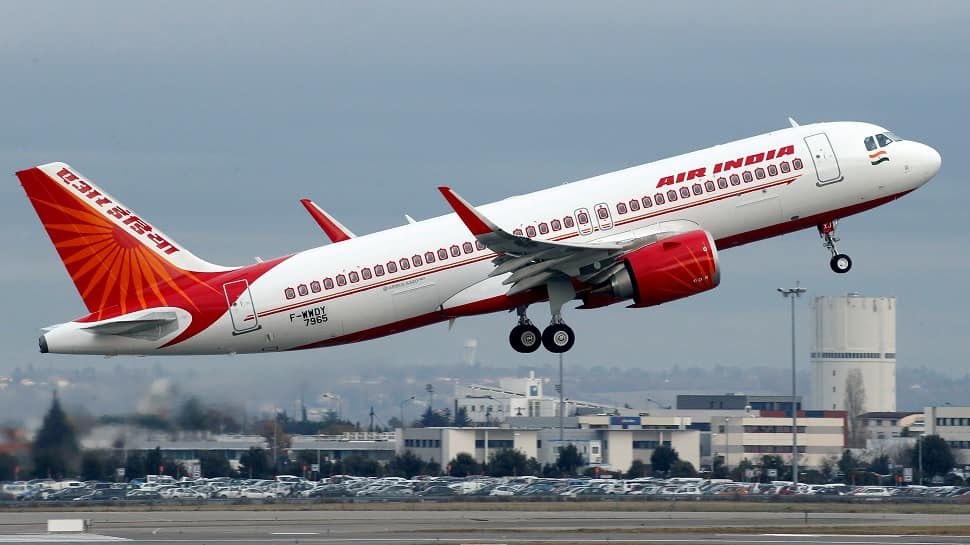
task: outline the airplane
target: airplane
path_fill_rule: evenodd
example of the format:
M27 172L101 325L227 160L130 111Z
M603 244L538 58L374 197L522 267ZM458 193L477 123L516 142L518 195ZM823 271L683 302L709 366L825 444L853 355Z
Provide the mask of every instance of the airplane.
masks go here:
M421 221L370 234L356 235L310 200L302 203L334 243L246 266L221 266L202 260L67 164L49 163L16 173L87 308L88 315L43 329L38 343L42 353L168 355L255 353L308 349L358 342L468 316L515 311L517 320L508 337L514 351L530 354L542 346L552 353L567 352L577 338L563 318L563 306L577 299L581 310L622 303L634 308L655 306L713 289L721 282L718 251L811 227L817 228L835 273L849 272L853 261L837 248L836 221L896 200L933 179L942 164L939 153L925 144L899 138L883 127L861 122L831 122L801 125L789 118L791 127L476 207L447 186L438 188L453 213ZM548 301L552 320L542 331L527 316L528 307Z

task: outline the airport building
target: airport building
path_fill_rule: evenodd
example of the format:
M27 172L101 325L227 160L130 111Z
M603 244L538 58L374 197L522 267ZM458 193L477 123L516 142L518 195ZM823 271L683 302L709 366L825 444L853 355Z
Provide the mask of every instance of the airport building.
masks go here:
M790 413L781 411L761 411L731 416L714 416L711 420L711 447L712 459L721 458L727 467L734 468L744 459L757 463L763 455L777 455L787 460L791 459L793 422ZM842 411L799 411L797 422L797 439L800 464L806 467L818 467L828 457L841 455L846 446L846 413Z
M559 404L558 393L554 396L546 396L543 389L544 380L535 376L531 370L527 378L500 378L498 386L474 384L467 385L457 384L455 388L455 412L463 408L472 423L480 425L499 425L509 418L520 417L556 417L559 413ZM589 410L601 412L605 409L613 409L597 403L568 399L564 401L564 411L566 416L572 416L585 410Z
M676 409L681 410L736 410L759 411L765 410L770 411L790 411L792 404L792 396L764 395L750 395L734 393L728 393L721 395L676 395ZM802 396L796 396L795 401L798 410L802 410Z
M938 435L948 443L953 453L956 464L961 466L970 465L970 406L957 406L946 405L942 406L929 406L924 408L925 420L925 435Z
M896 412L896 300L892 297L866 297L852 293L843 297L816 297L812 302L813 320L811 362L812 384L812 408L819 410L847 410L847 386L861 378L864 399L859 412Z

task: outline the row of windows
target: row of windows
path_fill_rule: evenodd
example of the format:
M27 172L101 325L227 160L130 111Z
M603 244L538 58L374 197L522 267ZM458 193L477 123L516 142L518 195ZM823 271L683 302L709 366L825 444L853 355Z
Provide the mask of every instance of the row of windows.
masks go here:
M660 446L660 442L656 440L645 440L641 441L632 441L632 448L635 449L651 450L655 449ZM671 442L669 441L663 441L663 446L671 446Z
M970 449L970 441L948 441L949 446L953 449Z
M747 425L743 427L745 433L785 433L789 434L792 433L792 426L772 426L760 425L756 426L752 425ZM806 426L797 426L797 433L801 434L806 433Z
M895 353L885 353L885 356L881 353L861 352L811 352L811 358L834 359L878 359L880 358L895 359Z
M441 441L436 439L405 439L405 447L412 448L440 448Z
M745 453L770 454L782 454L786 453L790 454L792 451L792 447L783 445L744 445L742 448ZM797 447L797 453L804 454L806 451L806 447L801 445Z
M672 189L665 192L658 192L652 197L644 196L640 199L633 199L626 203L621 202L616 205L617 213L621 215L634 212L667 202L673 202L681 198L688 198L692 195L697 196L707 192L713 192L717 189L725 189L731 186L740 186L742 182L749 183L756 179L760 180L770 176L775 176L779 173L789 173L792 169L799 170L803 168L802 160L795 158L790 165L786 160L778 166L772 164L765 168L759 167L751 171L745 171L740 174L732 174L727 177L719 177L716 181L708 180L703 183L695 183L689 187L685 185L678 190Z
M970 418L939 418L935 418L937 426L970 426Z
M506 440L490 439L488 442L488 448L493 449L510 449L514 447L514 440ZM485 440L481 439L475 441L475 448L480 449L485 449Z
M423 254L416 254L409 258L402 258L396 261L388 261L385 265L380 264L374 265L373 268L365 267L359 271L351 271L345 275L339 274L332 278L328 276L320 281L315 280L305 284L300 284L294 288L288 286L284 291L285 299L293 299L297 297L332 289L382 276L408 270L413 266L415 268L456 257L484 250L484 244L477 242L466 242L461 245L453 245L448 249L441 248L436 252L428 251Z

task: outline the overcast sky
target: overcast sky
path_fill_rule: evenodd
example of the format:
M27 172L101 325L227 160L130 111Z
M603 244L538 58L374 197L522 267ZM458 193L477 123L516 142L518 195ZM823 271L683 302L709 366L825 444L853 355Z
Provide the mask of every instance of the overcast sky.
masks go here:
M840 223L841 248L855 260L849 275L834 275L814 229L722 253L722 284L712 292L657 308L566 311L578 337L570 365L788 365L788 307L774 289L801 280L811 296L859 293L898 298L898 362L904 366L925 365L961 376L966 370L968 242L967 181L959 174L967 143L970 3L966 2L682 2L385 2L0 2L0 170L9 174L0 188L0 236L7 259L0 271L3 317L1 371L19 364L76 361L78 366L105 365L100 358L39 355L38 328L85 314L83 305L12 172L48 161L67 161L198 255L216 263L241 264L319 245L324 236L297 202L310 196L359 234L450 211L434 187L449 184L478 204L784 127L789 114L801 122L852 120L873 122L940 150L944 166L934 181L905 199ZM478 360L495 365L553 361L549 352L518 355L506 343L513 316L495 315L459 320L451 333L444 324L359 345L280 355L162 359L164 365L297 367L315 361L321 368L379 362L394 365L458 361L467 338L479 339ZM808 300L799 303L799 332L808 340ZM111 360L146 366L160 358ZM541 325L549 319L547 307L532 313ZM807 365L808 345L800 344L801 365Z

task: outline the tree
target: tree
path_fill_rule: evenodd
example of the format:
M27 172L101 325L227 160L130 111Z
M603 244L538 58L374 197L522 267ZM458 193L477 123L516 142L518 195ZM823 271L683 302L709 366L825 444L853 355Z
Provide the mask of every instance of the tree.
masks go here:
M187 430L208 430L210 424L207 412L199 399L195 397L191 397L184 402L180 410L176 421L178 426L182 429Z
M747 470L754 470L754 464L747 458L743 458L731 473L734 481L748 481Z
M673 477L697 477L697 472L693 465L689 461L676 459L670 466L669 475Z
M571 443L563 447L560 447L556 463L556 465L561 475L575 475L578 469L586 464L586 463L576 446Z
M224 477L228 477L232 476L233 472L228 460L222 451L217 451L203 450L197 452L197 457L199 461L202 476L206 478Z
M16 456L8 453L0 453L0 481L13 481L17 479L18 468L20 467L19 461Z
M645 477L647 472L647 467L642 460L635 459L626 473L625 477L628 479L632 479L641 477Z
M717 456L714 460L712 466L712 478L719 479L729 478L730 473L727 467L723 456Z
M881 475L890 475L890 458L888 454L883 453L874 457L868 465L868 471Z
M785 464L781 456L777 455L763 455L761 461L761 470L762 480L769 478L768 470L775 470L778 479L790 479L791 468Z
M853 369L848 373L845 383L845 397L844 402L847 413L848 439L848 447L861 448L865 446L865 434L859 416L865 413L866 395L864 380L861 370Z
M83 453L81 460L81 464L80 475L83 480L113 480L115 476L115 472L116 468L123 467L123 462L118 456L106 451L100 450L88 450Z
M410 450L405 450L404 452L394 457L390 460L385 468L387 475L409 478L424 473L425 467L425 463Z
M922 469L922 473L929 476L940 475L945 475L951 471L955 464L955 459L948 443L938 435L926 435L921 438L922 448L922 466L919 458L920 450L919 445L913 449L911 459L912 467Z
M528 474L528 461L526 456L520 450L505 448L492 453L487 465L487 471L490 476L500 477L503 476L518 476Z
M255 447L251 447L248 451L240 455L239 461L240 467L239 472L240 476L247 478L255 478L264 479L273 477L271 465L271 461L265 449Z
M43 478L47 477L60 478L77 474L80 460L80 451L73 427L67 418L61 407L58 396L55 391L51 406L36 437L31 449L35 476Z
M679 455L676 450L669 446L665 445L660 445L656 447L651 455L651 463L653 471L657 472L666 473L670 470L672 464L679 459Z
M420 422L421 427L443 427L451 425L451 417L449 409L444 409L437 411L433 411L431 407L429 406L422 415Z
M459 407L455 413L453 425L457 427L466 427L471 425L471 421L468 415L466 407Z
M481 466L470 454L462 452L449 462L448 467L448 474L455 477L466 477L470 475L476 475L481 473Z
M381 467L377 460L358 454L353 454L341 460L341 464L345 473L352 475L373 477L381 475Z
M854 472L859 465L859 461L853 456L850 450L846 449L843 454L838 463L839 470L844 476L844 481L848 482L852 473Z

